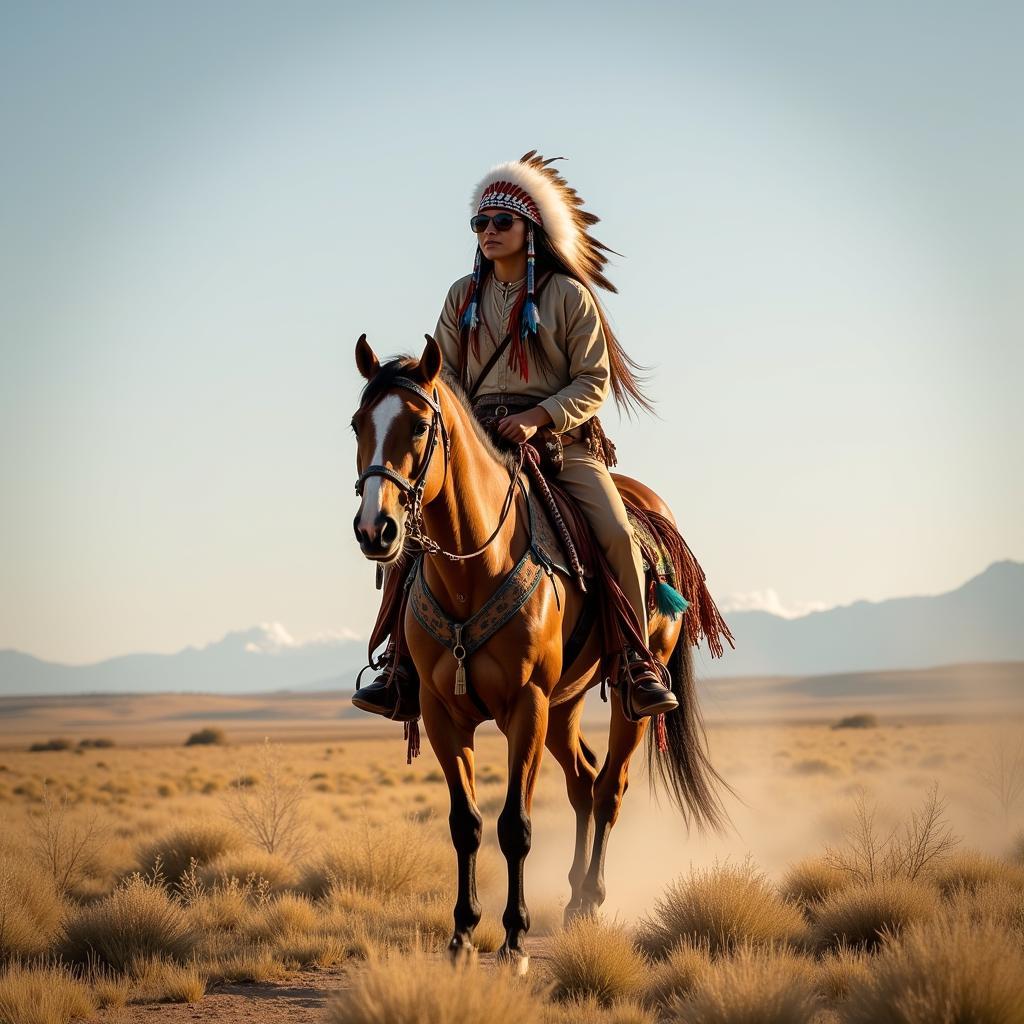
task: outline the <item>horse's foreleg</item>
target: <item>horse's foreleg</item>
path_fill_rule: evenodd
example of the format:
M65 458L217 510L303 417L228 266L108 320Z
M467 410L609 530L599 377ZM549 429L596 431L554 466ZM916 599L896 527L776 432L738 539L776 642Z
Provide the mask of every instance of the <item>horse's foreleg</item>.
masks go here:
M608 838L618 816L622 798L628 786L628 771L630 758L643 737L648 724L648 719L642 719L637 723L628 722L615 698L612 706L608 754L595 783L594 798L595 833L593 850L587 874L582 886L581 913L593 913L603 904L606 895L604 872Z
M508 740L508 789L506 802L499 817L497 827L499 844L508 864L508 898L502 921L506 932L505 941L498 954L499 959L513 962L520 973L525 973L529 960L522 941L529 928L529 915L524 896L524 864L531 845L531 811L533 794L542 757L548 717L548 698L536 685L526 684L506 721L501 723Z
M473 953L472 934L482 915L476 887L476 861L482 838L482 818L476 803L474 772L474 744L473 731L456 725L436 697L423 688L421 692L421 711L427 735L445 776L450 791L450 808L449 823L452 840L457 856L458 893L454 911L454 932L448 948L454 959Z
M576 815L576 831L574 856L568 877L571 889L570 898L564 912L565 924L581 913L583 906L582 884L587 873L594 834L594 782L597 775L596 757L583 738L579 725L584 703L582 695L578 700L559 705L550 710L546 745L563 769L569 801Z

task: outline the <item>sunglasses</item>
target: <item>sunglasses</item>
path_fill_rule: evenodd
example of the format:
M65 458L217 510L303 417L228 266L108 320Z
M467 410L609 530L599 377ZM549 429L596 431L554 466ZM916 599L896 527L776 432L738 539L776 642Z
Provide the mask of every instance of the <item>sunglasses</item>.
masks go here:
M471 218L470 225L473 232L479 234L485 231L489 223L493 222L495 229L501 232L509 230L516 221L523 219L505 211L494 215L486 215L480 214Z

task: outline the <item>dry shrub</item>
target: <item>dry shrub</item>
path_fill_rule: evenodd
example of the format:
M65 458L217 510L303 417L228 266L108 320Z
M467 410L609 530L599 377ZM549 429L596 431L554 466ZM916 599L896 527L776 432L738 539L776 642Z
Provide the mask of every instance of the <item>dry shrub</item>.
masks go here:
M636 949L625 926L595 917L579 917L551 940L547 967L556 982L555 994L564 998L592 996L605 1006L614 1000L632 996L640 991L648 972L648 965L642 954Z
M455 856L449 843L440 841L424 824L407 819L382 825L374 825L364 816L360 822L349 829L345 835L305 868L298 887L302 893L316 899L324 897L334 884L387 895L413 893L426 895L451 891L455 876Z
M136 983L135 1000L147 1002L182 1003L192 1004L200 1001L206 992L207 978L195 963L181 964L156 958L134 963L132 971Z
M138 863L140 870L147 875L161 875L173 884L179 882L192 865L200 868L240 847L241 841L237 834L221 825L211 822L196 822L175 829L150 842L139 852Z
M300 857L308 848L309 840L308 820L305 811L305 791L308 779L290 775L284 763L281 749L267 739L260 749L256 776L238 773L232 786L222 794L221 803L228 816L251 843L269 855L284 854Z
M104 834L95 816L77 822L68 816L71 805L70 793L65 789L59 799L54 797L49 785L44 782L40 798L42 806L39 813L29 818L28 825L28 847L37 862L51 877L58 891L65 895L73 888L85 880L94 864L97 853Z
M937 784L933 784L929 789L919 810L912 812L909 818L883 835L876 822L876 806L868 802L865 792L861 789L855 798L853 826L848 830L843 846L826 849L825 859L836 868L863 883L900 879L915 880L926 876L936 864L946 858L959 841L953 834L945 818L945 802L939 797Z
M801 911L778 895L765 876L748 858L742 865L720 865L696 871L673 882L656 902L652 914L639 923L637 937L642 949L655 956L664 957L679 941L688 939L696 943L706 942L712 954L726 952L745 942L768 944L801 944L805 938L806 926Z
M810 961L787 950L745 945L736 950L733 955L716 960L709 971L697 980L689 997L677 1007L678 1017L690 1024L810 1024L821 1006L816 989L814 967Z
M780 890L785 898L804 907L808 907L845 888L851 883L850 875L835 866L822 857L812 857L799 861L788 868L780 886Z
M75 963L101 963L119 971L129 970L134 960L161 957L182 961L187 960L198 940L185 910L173 900L162 886L134 875L103 900L82 909L68 922L62 953Z
M905 879L887 879L852 886L833 895L815 907L812 934L813 944L821 950L845 945L858 948L873 948L879 944L885 931L897 932L909 923L926 920L936 915L942 908L937 892L926 884Z
M265 903L251 915L245 926L245 931L249 937L255 940L269 940L287 933L296 933L311 932L317 928L319 920L316 910L309 899L293 894L284 894Z
M709 970L711 963L710 953L706 943L698 944L685 940L672 948L665 959L655 964L645 983L644 989L645 999L650 1003L663 1007L669 1007L679 1000L688 996L696 982Z
M859 729L876 728L878 725L878 720L876 715L868 713L861 713L848 716L842 718L830 727L834 730L845 729Z
M604 1007L593 997L584 997L550 1003L546 1005L541 1019L544 1024L657 1024L657 1017L652 1010L633 1000L621 1000Z
M3 850L0 854L0 960L37 956L47 951L59 933L64 907L51 877L36 867L19 859L11 851Z
M1019 940L991 921L974 923L961 917L948 917L909 926L900 938L887 941L870 974L853 986L841 1012L844 1024L953 1024L957 1022L977 1022L981 1024L1017 1024L1024 1019L1024 957Z
M465 962L456 966L430 958L420 950L411 955L371 961L366 969L356 975L350 988L339 992L329 1005L326 1019L329 1024L447 1024L452 1021L500 1021L504 1024L536 1024L543 1008L531 989L504 971L486 973Z
M30 968L13 963L0 973L0 1021L4 1024L68 1024L72 1021L92 1017L97 1008L88 985L63 967Z
M871 956L864 952L841 945L838 949L829 952L818 961L818 990L827 999L834 1002L845 999L853 985L863 982L870 974Z
M822 758L804 758L793 763L790 770L793 774L807 776L823 775L830 777L838 777L844 774L843 766Z
M261 850L237 850L221 855L198 871L198 879L206 887L229 884L233 879L240 883L260 884L265 882L267 891L277 893L294 887L298 880L298 874L292 863L280 855L267 853Z
M948 896L955 890L975 890L981 885L998 882L1024 890L1024 868L974 850L965 850L949 856L936 864L930 874L944 895Z
M203 745L223 745L227 743L227 739L224 730L216 727L206 727L190 734L185 743L186 746Z

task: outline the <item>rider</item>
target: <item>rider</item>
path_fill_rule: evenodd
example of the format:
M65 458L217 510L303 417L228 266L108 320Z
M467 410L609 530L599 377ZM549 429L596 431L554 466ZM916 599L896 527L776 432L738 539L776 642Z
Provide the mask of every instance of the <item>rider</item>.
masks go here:
M509 442L525 442L546 424L562 437L564 465L555 479L582 508L640 626L642 638L648 636L642 553L607 465L607 455L614 450L593 418L611 390L620 407L652 408L630 369L636 366L613 334L593 291L595 285L617 291L602 273L609 249L588 235L587 227L599 218L582 210L582 201L550 164L532 150L518 161L497 165L478 183L471 201L471 228L479 237L472 274L458 279L449 290L434 333L447 365L477 386L479 395L536 397L534 406L502 417L495 428ZM677 699L664 684L665 671L647 648L630 647L621 678L633 716L654 715L677 708ZM361 709L405 720L418 714L417 679L410 659L403 657L396 669L397 693L387 685L393 648L388 645L380 675L353 695L353 703ZM477 380L506 333L513 331L507 357L494 361L483 380Z

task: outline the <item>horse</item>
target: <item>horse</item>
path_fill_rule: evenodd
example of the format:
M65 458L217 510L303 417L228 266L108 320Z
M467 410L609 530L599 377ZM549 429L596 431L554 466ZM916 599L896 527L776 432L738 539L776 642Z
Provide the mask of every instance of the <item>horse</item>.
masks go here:
M628 720L618 699L611 701L608 753L602 766L580 730L585 693L600 681L601 639L593 629L572 665L562 665L563 646L581 613L584 595L568 573L551 572L549 585L537 586L517 612L472 655L472 701L459 688L463 659L433 636L407 607L404 618L405 642L419 676L421 719L450 791L450 833L457 860L457 895L449 951L454 960L473 955L472 934L481 917L474 869L483 831L474 778L474 733L489 713L507 740L507 795L497 821L498 841L508 869L508 896L502 919L505 937L497 958L524 974L530 961L523 942L531 923L524 893L524 864L531 845L531 804L544 747L562 768L577 824L565 920L594 913L606 897L604 874L608 841L627 788L630 759L649 730L649 719ZM429 334L420 358L406 355L382 364L362 334L355 348L356 367L366 382L351 424L356 436L359 507L353 525L363 556L379 564L396 563L416 540L425 551L419 571L443 612L454 622L468 620L501 586L531 543L525 496L516 492L516 459L498 450L473 413L455 377L443 367L441 348ZM666 715L661 754L650 741L648 755L659 779L689 825L720 831L726 818L718 791L724 782L710 763L696 698L690 644L680 640L683 620L655 611L649 620L650 649L669 670L679 708ZM616 473L616 486L634 502L672 518L667 506L649 487Z

